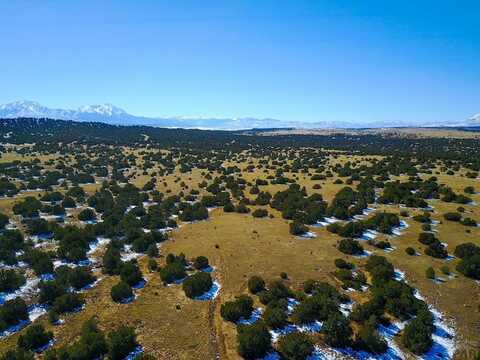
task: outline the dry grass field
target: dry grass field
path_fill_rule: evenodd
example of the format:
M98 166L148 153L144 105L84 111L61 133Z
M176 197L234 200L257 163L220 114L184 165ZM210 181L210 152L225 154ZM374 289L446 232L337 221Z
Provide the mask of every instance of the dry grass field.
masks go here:
M288 135L325 135L346 134L350 135L371 134L377 134L389 136L412 138L436 138L440 137L445 138L470 139L476 139L480 138L480 133L478 132L444 128L431 128L423 127L421 128L409 127L403 128L381 128L357 130L353 129L309 129L277 130L258 133L261 135L269 136Z
M86 310L65 316L65 323L58 326L51 326L44 315L39 321L54 332L57 346L71 343L79 336L82 322L93 316L98 317L101 328L107 331L122 323L134 326L145 352L157 359L215 359L240 360L236 350L236 331L233 325L222 320L220 316L220 304L248 291L246 284L250 276L259 275L268 280L278 279L281 272L288 273L287 283L294 289L300 289L306 279L323 280L341 287L333 274L335 268L333 259L342 257L362 267L366 260L341 254L335 246L341 238L320 227L310 227L317 236L309 240L289 235L288 224L277 211L265 206L274 218L257 219L248 214L226 213L221 209L211 211L209 220L184 224L170 233L170 239L160 245L161 257L157 260L161 266L167 253L185 253L189 259L201 255L207 256L214 268L213 276L222 285L218 297L210 302L187 299L179 285L165 286L156 272L150 272L146 267L147 257L140 258L140 263L147 282L145 287L137 292L137 300L128 304L115 304L110 297L110 288L118 279L97 273L101 280L97 286L85 292ZM417 288L427 301L447 316L455 326L457 333L457 359L472 358L474 350L480 348L480 284L455 272L456 258L447 263L454 275L441 284L425 278L425 271L430 265L441 275L440 267L446 263L423 254L423 247L417 240L421 227L411 217L421 211L409 210L410 218L402 218L410 225L401 236L389 239L396 250L387 253L364 243L365 249L385 256L399 269L405 272L407 282ZM429 204L434 207L433 219L441 222L436 228L441 241L447 243L450 253L460 243L473 242L480 246L480 227L472 228L468 234L466 227L443 219L442 214L456 210L458 205L430 199ZM159 191L174 194L182 190L198 189L198 184L203 180L202 171L197 169L183 175L179 172L160 178L156 186ZM308 194L319 192L328 202L345 184L333 184L337 177L313 182L307 174L291 174L286 177L295 177L299 185L305 186ZM439 181L461 193L466 186L474 186L480 190L480 181L463 177L438 174ZM0 211L10 215L13 204L26 196L38 196L40 192L25 192L14 199L6 198L0 199ZM129 172L138 174L130 181L141 188L151 177L131 168ZM14 346L21 332L0 341L0 352ZM480 207L476 205L464 205L469 216L480 223ZM272 173L245 172L242 176L246 180L264 179ZM330 164L356 160L368 163L363 157L331 157ZM0 161L28 160L14 153L2 154ZM262 191L275 192L286 189L288 185L268 185L262 187ZM398 213L403 209L398 206L379 206L375 209ZM414 247L422 255L409 257L404 251L409 246ZM93 194L101 184L84 185L86 193ZM366 301L362 292L351 295L356 302ZM54 154L39 157L42 162L55 158ZM480 194L471 196L480 205ZM321 190L313 189L314 184L321 184ZM246 164L234 163L243 169Z

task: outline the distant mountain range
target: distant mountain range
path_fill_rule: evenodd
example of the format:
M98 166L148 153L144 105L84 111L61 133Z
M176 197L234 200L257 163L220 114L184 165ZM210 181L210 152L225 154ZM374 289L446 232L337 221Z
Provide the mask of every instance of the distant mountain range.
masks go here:
M47 118L67 120L99 122L120 125L143 125L161 127L192 128L203 129L234 130L262 128L371 128L392 127L392 121L379 122L337 121L308 122L286 121L274 119L242 118L177 117L162 117L154 118L131 115L122 109L110 104L83 106L75 110L69 109L52 109L33 101L17 101L0 106L0 118ZM395 122L395 127L404 126L464 126L475 127L480 126L480 113L468 119L454 123L428 123L420 124Z

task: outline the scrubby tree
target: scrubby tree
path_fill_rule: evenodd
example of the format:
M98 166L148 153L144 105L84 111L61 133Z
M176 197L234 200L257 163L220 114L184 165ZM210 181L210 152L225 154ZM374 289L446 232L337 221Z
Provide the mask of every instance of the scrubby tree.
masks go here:
M279 343L279 350L285 359L292 360L304 360L308 358L312 353L314 351L314 347L313 343L307 335L303 333L298 332L294 332L284 336L280 338Z
M325 336L325 342L331 346L336 347L345 347L350 345L351 343L352 330L349 324L347 319L340 313L332 314L323 325L322 328L322 332Z
M361 246L359 242L355 240L350 238L346 238L341 240L338 246L339 251L346 254L351 255L359 255L363 253L364 251L363 247Z
M267 306L263 315L263 318L265 322L270 328L275 329L281 328L288 324L288 316L286 310L286 304L279 304L279 302L275 303L272 302Z
M25 333L20 335L17 342L18 346L26 350L36 350L48 344L53 338L53 333L45 331L44 327L39 324L33 324L27 328Z
M118 360L125 359L125 357L133 351L134 351L137 346L136 336L135 332L133 328L127 326L121 325L116 329L108 334L108 355L109 359L114 360Z
M211 288L213 284L211 276L209 273L199 272L189 277L183 282L182 287L187 297L194 298L203 294Z
M414 319L407 324L404 330L402 338L402 342L404 346L415 354L420 355L424 353L429 350L433 343L432 338L432 332L434 328L432 315L427 311L420 314Z
M120 282L113 286L112 285L111 292L111 297L114 302L124 302L132 298L133 296L133 292L131 286L127 283L123 281L120 281Z
M209 267L209 262L207 257L203 256L199 256L195 258L193 265L195 269L200 270L205 269Z
M130 261L125 263L124 263L120 271L120 276L121 280L125 282L131 286L137 285L143 278L142 272L135 261Z
M240 325L237 329L237 337L238 347L237 345L238 352L244 359L256 359L264 357L268 353L271 348L271 336L265 324L261 321L258 321L251 325Z
M19 347L15 349L7 351L5 354L0 357L0 360L34 360L34 356L33 352L25 350Z
M16 270L12 269L0 269L0 292L10 292L14 291L18 289L26 283L26 279L24 275Z
M248 287L249 291L253 294L256 294L264 290L265 290L265 281L259 276L252 276L248 281Z
M236 322L242 318L246 319L250 317L253 311L253 299L246 295L242 295L232 301L228 301L222 304L220 311L222 318L228 321Z

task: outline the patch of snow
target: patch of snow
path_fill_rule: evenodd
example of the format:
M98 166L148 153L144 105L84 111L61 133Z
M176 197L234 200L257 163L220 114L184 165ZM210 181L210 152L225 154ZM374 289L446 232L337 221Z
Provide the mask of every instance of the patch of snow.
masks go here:
M294 332L299 332L316 333L320 332L322 327L323 323L319 321L313 321L315 322L300 325L290 324L287 325L282 328L270 330L271 337L273 342L276 343L280 337L287 335Z
M215 267L209 266L207 267L206 267L202 269L200 269L200 271L208 273L213 273L211 272L215 271Z
M124 360L134 360L143 353L143 347L139 345L139 346L136 347L130 354L126 356Z
M203 294L199 296L195 297L195 300L202 300L200 301L212 300L216 298L219 293L221 286L219 282L218 281L214 281L211 287L208 291Z
M287 314L290 315L292 314L296 306L297 306L301 303L300 302L293 298L287 298Z
M405 272L399 269L394 269L394 279L397 281L404 281L406 276L405 277Z
M246 325L250 325L261 319L263 312L262 308L257 308L255 309L254 309L251 315L248 319L240 318L242 319L238 320L236 324L239 325L241 324Z
M0 305L4 304L7 301L12 300L19 297L24 299L28 296L34 293L38 292L38 286L39 280L38 278L34 278L32 279L27 279L25 284L15 291L14 292L6 293L0 293Z
M359 239L369 241L367 240L372 240L376 238L379 234L376 230L372 230L368 229L363 233Z
M124 248L124 250L121 255L121 260L125 262L135 259L136 259L143 255L142 253L138 253L131 250L132 246L133 245L125 245Z
M349 316L353 308L353 305L356 304L352 301L348 301L350 302L342 303L340 305L340 311L347 317Z
M48 342L48 343L43 346L33 350L36 353L40 353L46 350L52 346L55 342L55 340L53 339Z
M132 286L132 289L138 290L144 288L147 282L145 279L140 280L137 284L136 284Z
M30 322L33 322L41 316L47 313L47 309L45 305L36 304L31 306L28 309L29 318Z
M362 254L357 255L353 255L353 257L358 258L365 258L371 255L372 253L371 251L365 250L364 250Z
M321 221L317 222L317 226L327 226L336 222L341 221L341 220L334 217L325 217L323 221Z
M99 236L99 237L96 238L96 241L90 243L89 245L89 249L87 252L88 256L89 255L93 253L98 249L110 243L111 239Z
M315 238L317 235L314 233L309 231L301 235L297 236L298 238L309 239Z
M442 359L452 359L455 353L456 347L456 340L455 342L456 333L454 327L447 324L446 320L444 319L444 315L435 308L429 304L429 309L434 317L434 323L435 329L432 335L433 344L430 350L419 358L424 359L433 359L437 358Z

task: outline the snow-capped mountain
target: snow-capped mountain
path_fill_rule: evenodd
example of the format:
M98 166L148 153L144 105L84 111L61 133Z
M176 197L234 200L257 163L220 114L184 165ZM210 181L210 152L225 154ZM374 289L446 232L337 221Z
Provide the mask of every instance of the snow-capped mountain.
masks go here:
M468 124L471 126L480 126L480 113L473 115L472 117L468 119Z
M240 118L241 119L219 118L189 117L175 117L153 118L132 115L120 108L110 104L93 105L83 106L75 110L67 109L54 109L46 107L34 101L17 101L11 103L0 105L0 118L16 118L20 117L47 118L67 120L104 122L104 123L124 125L144 125L166 127L198 128L211 129L246 129L256 127L290 127L295 125L295 123L288 123L273 119Z
M5 118L27 117L60 119L69 120L101 121L104 122L109 118L115 118L125 116L129 115L123 110L110 104L92 105L80 107L78 110L60 109L54 109L46 107L34 101L17 101L8 104L0 105L0 117Z
M100 105L93 105L83 106L78 109L78 112L83 113L87 113L103 115L108 116L115 116L126 115L127 113L122 109L113 105L109 104L102 104Z
M172 127L229 130L234 130L258 128L303 128L307 129L318 128L370 128L391 127L392 121L384 122L372 121L368 122L348 121L332 121L310 122L284 121L275 119L239 118L181 117L162 117L154 118L131 115L122 109L110 104L93 105L83 106L75 110L67 109L52 109L33 101L17 101L0 106L0 118L19 118L23 117L40 118L47 118L67 120L100 122L121 125L144 125L160 127ZM418 124L395 121L396 126L480 126L480 113L455 125L438 123Z
M0 105L0 116L5 118L22 117L38 117L63 116L67 114L68 112L58 109L51 109L47 108L36 102L32 101L16 101L8 104Z

